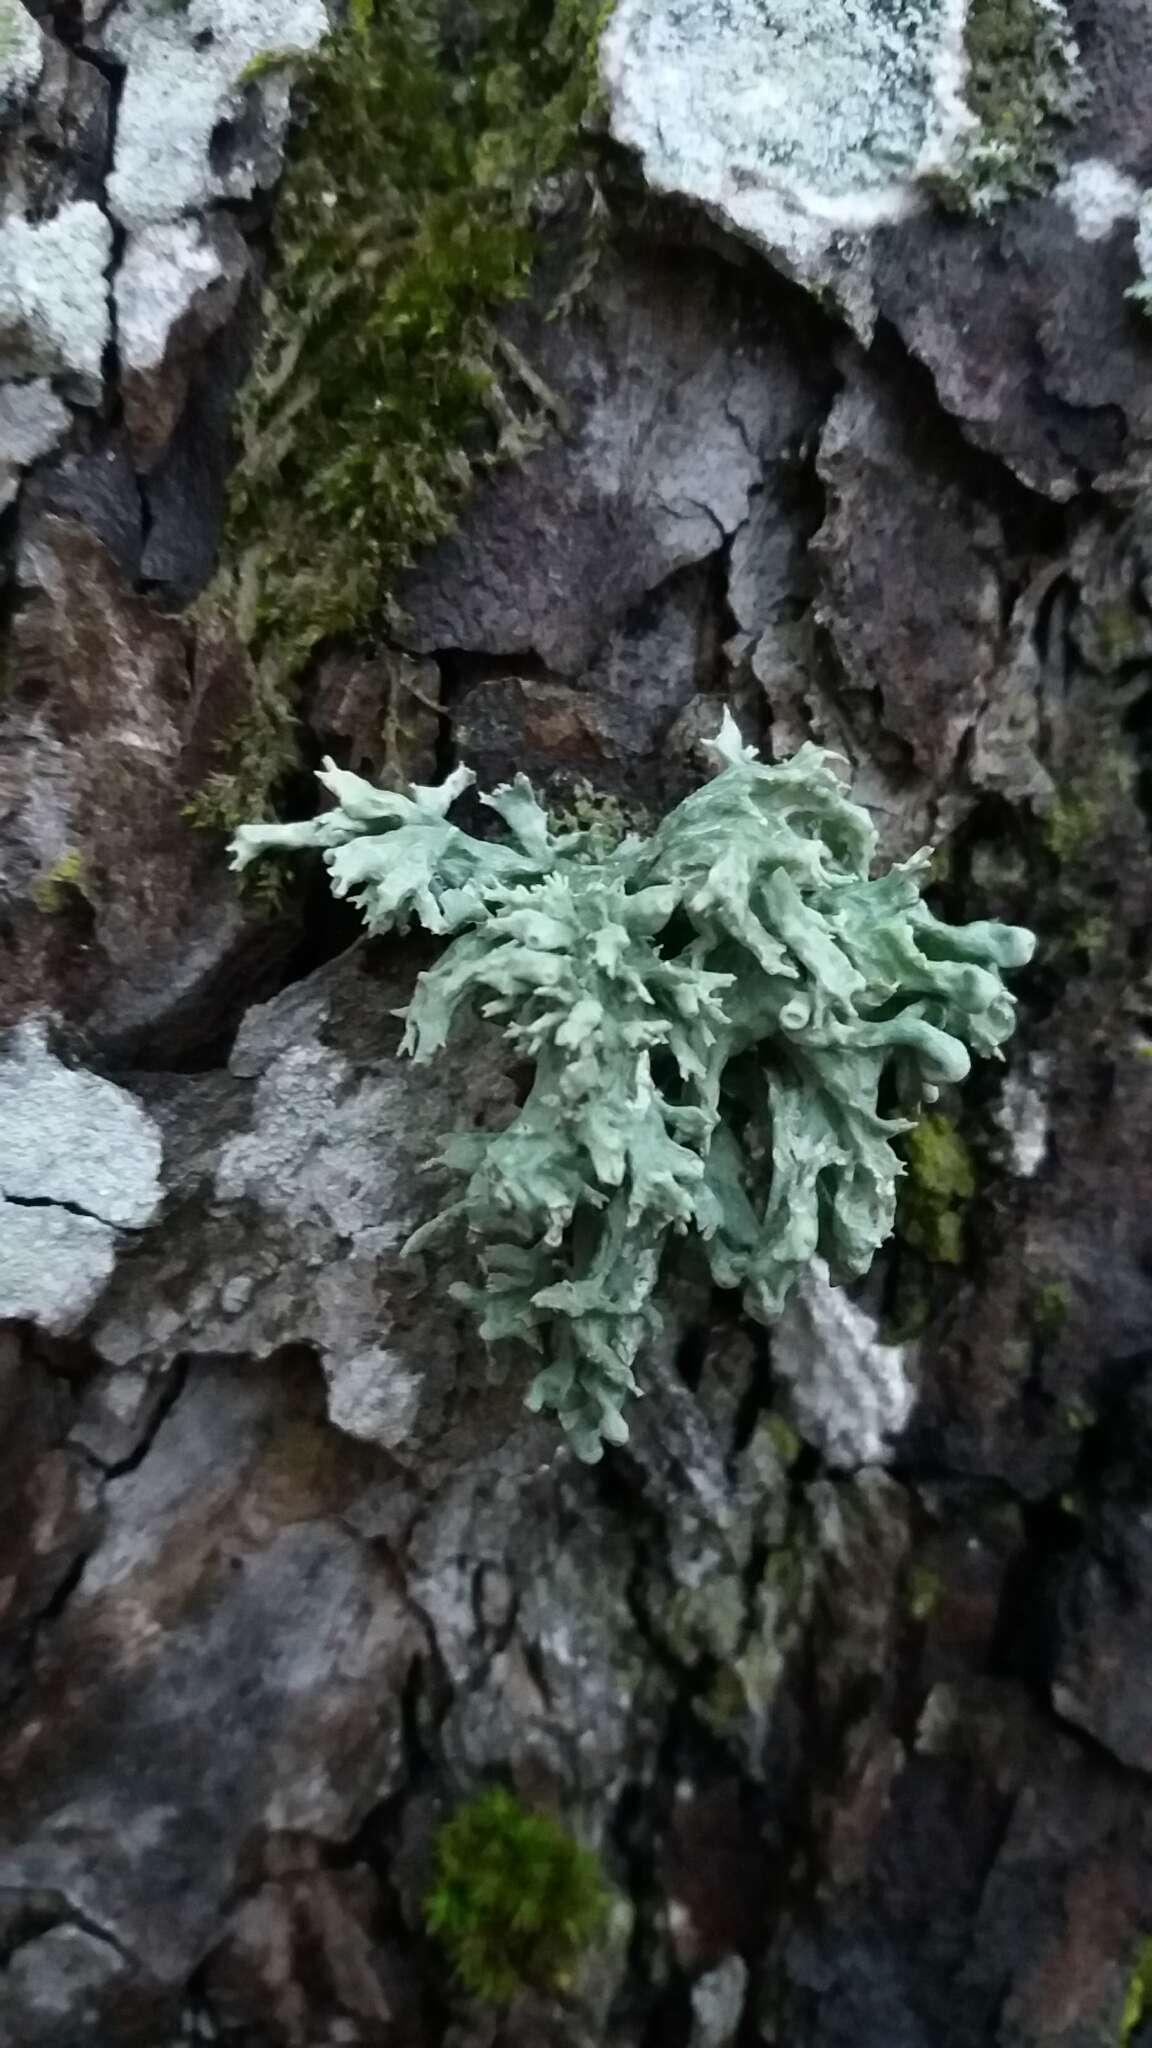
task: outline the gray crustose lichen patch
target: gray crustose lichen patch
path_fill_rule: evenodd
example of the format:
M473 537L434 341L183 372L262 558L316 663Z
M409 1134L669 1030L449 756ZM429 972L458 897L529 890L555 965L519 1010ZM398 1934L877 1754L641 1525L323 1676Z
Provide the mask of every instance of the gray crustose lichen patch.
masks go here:
M817 283L836 237L859 235L917 204L916 180L949 163L974 119L962 100L964 0L715 0L667 6L656 0L621 0L605 32L601 57L616 138L638 150L651 183L699 199L810 282Z

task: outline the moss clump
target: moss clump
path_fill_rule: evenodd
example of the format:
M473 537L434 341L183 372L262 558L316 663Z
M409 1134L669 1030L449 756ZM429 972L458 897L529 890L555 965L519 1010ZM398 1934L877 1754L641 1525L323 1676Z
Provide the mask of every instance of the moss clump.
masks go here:
M550 826L556 832L582 832L588 834L588 854L594 858L606 857L617 848L629 833L652 834L653 814L643 805L625 801L615 795L598 792L587 782L581 781L572 789L569 801L549 810Z
M1113 674L1129 663L1146 660L1148 648L1148 621L1132 600L1116 600L1102 601L1090 609L1080 633L1082 643L1086 640L1089 659L1107 674ZM1136 296L1136 287L1127 296Z
M967 144L961 166L941 180L941 197L958 209L987 215L1000 203L1046 190L1059 172L1056 139L1060 127L1073 119L1084 103L1085 89L1077 45L1061 0L970 0L965 35L968 72L964 89L968 105L980 124Z
M944 1582L939 1573L922 1564L915 1564L909 1572L906 1601L908 1614L917 1623L926 1623L939 1606L945 1591Z
M1148 1937L1141 1944L1126 1993L1119 2033L1120 2048L1125 2048L1145 2019L1152 2017L1152 1937Z
M415 552L450 530L478 466L522 452L545 431L551 395L494 328L492 315L525 292L538 248L532 213L542 180L572 159L595 92L595 45L602 0L475 0L450 36L442 29L440 0L353 0L347 21L303 70L305 115L284 179L263 314L263 340L241 406L226 548L243 615L242 634L259 669L258 703L224 748L221 766L194 808L200 822L233 825L266 809L270 792L294 759L293 684L319 643L336 635L370 639L396 623L394 583Z
M777 1411L770 1411L764 1419L764 1428L783 1468L788 1471L797 1461L803 1451L803 1441L797 1432L782 1414Z
M1069 1311L1069 1292L1067 1286L1059 1282L1050 1282L1039 1287L1032 1298L1030 1310L1032 1326L1037 1337L1043 1341L1059 1334L1067 1319Z
M1089 795L1066 793L1058 796L1044 816L1042 830L1043 841L1048 851L1063 863L1078 857L1099 833L1106 817L1103 802Z
M69 849L34 884L32 892L33 900L40 911L46 914L59 914L78 896L89 901L85 859L78 849Z
M748 1689L737 1669L729 1665L717 1669L696 1709L707 1726L721 1734L729 1734L738 1729L747 1718L749 1709Z
M951 1118L938 1111L926 1115L902 1142L907 1174L901 1186L897 1220L898 1235L933 1264L959 1265L964 1257L964 1213L976 1190L976 1177L970 1151Z
M1061 952L1066 955L1083 955L1090 970L1095 968L1107 952L1112 936L1112 921L1102 913L1072 919L1062 934Z
M462 1806L439 1830L435 1840L435 1873L424 1907L427 1927L442 1940L464 1989L476 1997L504 2004L526 1988L551 1993L569 1985L582 1955L605 1921L609 1899L598 1860L551 1817L526 1809L504 1788L496 1785Z

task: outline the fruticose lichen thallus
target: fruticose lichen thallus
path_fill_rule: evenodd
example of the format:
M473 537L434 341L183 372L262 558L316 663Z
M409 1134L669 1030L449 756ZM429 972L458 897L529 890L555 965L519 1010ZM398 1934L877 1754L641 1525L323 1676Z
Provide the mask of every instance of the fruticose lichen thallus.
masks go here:
M242 826L232 842L237 869L265 853L321 848L334 892L357 903L372 934L405 929L413 919L449 941L438 962L420 976L407 1011L403 1049L419 1062L440 1052L463 1005L499 1022L517 1058L535 1067L529 1095L505 1129L449 1136L441 1157L463 1177L459 1199L412 1238L413 1250L454 1226L462 1229L477 1271L452 1289L474 1312L487 1345L523 1344L541 1360L526 1400L555 1411L577 1455L590 1461L628 1435L622 1411L642 1345L656 1328L660 1259L671 1233L696 1233L716 1284L741 1289L749 1314L768 1321L816 1256L839 1282L862 1275L892 1228L900 1165L892 1145L945 1085L964 1080L973 1054L994 1055L1013 1030L1016 1006L1000 975L1032 957L1032 934L993 922L949 927L922 903L930 851L871 875L877 835L866 811L850 799L824 751L809 743L782 765L761 764L727 712L714 747L721 769L646 836L628 835L611 848L596 831L556 829L523 776L480 800L503 821L505 837L480 840L447 821L450 805L475 779L460 766L439 786L388 792L326 762L319 778L336 805L307 823Z

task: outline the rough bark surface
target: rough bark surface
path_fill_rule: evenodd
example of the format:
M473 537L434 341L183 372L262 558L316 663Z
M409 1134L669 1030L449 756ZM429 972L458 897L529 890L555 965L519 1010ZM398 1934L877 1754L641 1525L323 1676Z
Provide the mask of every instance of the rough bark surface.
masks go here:
M845 753L893 858L938 842L945 911L1032 923L1041 937L1009 1059L948 1106L972 1173L948 1196L913 1186L897 1237L851 1299L814 1283L769 1334L679 1270L629 1446L584 1469L486 1368L437 1259L401 1260L403 1239L444 1197L424 1166L433 1133L501 1117L515 1086L482 1030L428 1071L398 1059L396 1012L429 952L415 941L365 945L318 891L272 917L238 899L220 842L181 815L251 685L238 644L191 609L218 550L233 406L288 110L284 80L258 82L226 120L234 80L256 50L316 40L319 0L208 1L192 89L164 97L182 14L1 0L0 475L7 647L0 715L0 1951L0 2042L12 2048L337 2048L1093 2048L1152 2040L1152 1991L1138 1971L1152 1928L1152 983L1152 323L1133 301L1135 203L1152 180L1152 42L1144 0L1078 0L1072 12L1091 91L1067 150L1080 178L976 220L928 206L874 226L863 283L817 303L764 252L676 202L623 196L589 292L559 321L519 308L515 342L566 409L569 426L477 488L456 532L412 568L403 646L442 705L440 760L462 753L488 782L521 768L562 799L579 779L656 811L691 786L723 700L769 755L814 736ZM490 2012L456 1993L420 1919L433 1827L491 1773L556 1811L603 1856L619 1907L571 1993ZM330 660L305 690L305 738L362 765L384 712L382 667Z

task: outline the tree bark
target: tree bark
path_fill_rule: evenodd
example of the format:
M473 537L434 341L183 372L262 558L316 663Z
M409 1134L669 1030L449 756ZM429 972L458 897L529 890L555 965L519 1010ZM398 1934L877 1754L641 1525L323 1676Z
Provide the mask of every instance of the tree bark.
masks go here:
M934 844L943 913L1031 924L1040 939L1005 1065L979 1070L913 1152L896 1234L867 1282L840 1296L815 1280L769 1332L677 1259L628 1445L583 1468L510 1380L495 1384L450 1287L452 1253L400 1256L449 1183L424 1167L439 1135L506 1115L517 1084L482 1024L429 1069L399 1058L396 1014L431 951L424 940L365 941L317 883L270 910L238 896L221 838L184 816L253 687L235 623L197 605L220 553L236 396L250 357L287 100L279 84L225 132L208 103L198 157L156 85L157 19L135 0L8 17L0 0L6 217L0 223L0 435L7 652L0 710L0 1472L0 2042L21 2048L158 2048L195 2039L259 2048L654 2048L1091 2048L1152 2040L1152 1383L1150 867L1152 326L1136 301L1135 210L1151 171L1152 44L1140 0L1078 0L1071 14L1090 91L1060 146L1080 179L967 216L931 202L873 227L830 288L697 191L643 193L640 116L604 146L609 228L588 288L557 318L544 281L503 322L565 423L476 484L454 531L414 562L390 644L322 646L302 686L302 761L386 767L398 661L419 690L406 739L417 780L466 758L486 787L521 770L560 807L589 783L640 820L691 789L725 701L769 758L813 738L845 755L890 860ZM494 1776L601 1854L616 1905L571 1988L492 2010L462 1994L422 1922L436 1824ZM303 1L264 9L284 43L320 32ZM281 791L289 815L313 802L303 773Z

